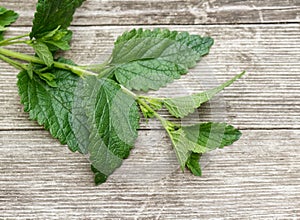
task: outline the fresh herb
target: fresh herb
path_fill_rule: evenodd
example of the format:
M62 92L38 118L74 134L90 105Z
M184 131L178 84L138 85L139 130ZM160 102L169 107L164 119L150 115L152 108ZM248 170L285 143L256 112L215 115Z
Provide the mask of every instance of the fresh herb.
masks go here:
M146 119L157 118L170 137L182 171L187 167L195 176L202 176L199 161L202 154L215 149L230 145L239 139L242 134L236 128L225 123L208 122L185 126L169 121L159 114L158 110L166 108L173 117L182 118L190 114L221 91L243 76L244 72L215 88L201 93L175 98L161 98L139 95L135 91L141 90L145 92L151 90L157 90L185 74L204 56L208 54L213 42L213 38L157 28L153 30L135 29L125 33L116 40L111 57L105 63L80 67L70 60L61 57L57 58L56 52L60 50L69 50L72 33L68 28L72 20L75 11L85 0L38 0L36 11L31 32L27 34L11 38L3 39L3 33L10 24L16 21L18 14L10 10L0 7L0 59L10 64L20 70L17 83L24 110L29 113L29 118L35 120L46 129L63 144L67 144L72 152L77 151L89 157L96 184L103 183L122 163L123 159L128 157L138 135L140 115L139 109ZM25 44L32 47L36 54L32 56L3 48L13 44Z
M0 6L0 40L3 40L3 31L5 31L7 26L8 26L16 21L18 18L19 17L18 14L11 10L7 10L7 9Z

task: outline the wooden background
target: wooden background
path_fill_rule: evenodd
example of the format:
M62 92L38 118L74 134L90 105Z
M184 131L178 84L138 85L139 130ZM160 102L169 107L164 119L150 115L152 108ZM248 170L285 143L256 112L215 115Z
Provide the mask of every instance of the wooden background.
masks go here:
M1 61L0 83L0 219L296 219L300 219L300 16L300 0L185 0L132 0L128 1L108 0L89 0L77 11L72 28L74 32L73 49L65 55L79 63L93 63L103 61L112 50L114 39L124 31L136 27L165 27L214 37L216 42L209 56L187 76L153 95L176 95L179 91L188 93L198 91L215 83L221 82L246 69L247 75L224 92L209 104L190 117L190 121L224 120L242 129L243 137L231 147L206 154L202 160L203 170L203 177L194 177L189 172L181 173L171 148L170 141L155 120L147 124L143 121L136 147L120 169L103 185L95 187L89 167L89 162L81 154L73 154L34 122L28 120L28 114L24 112L20 104L16 84L17 71ZM20 13L20 19L6 35L13 36L29 31L35 7L35 0L1 0L0 5L13 9ZM32 52L25 47L17 47L17 51Z

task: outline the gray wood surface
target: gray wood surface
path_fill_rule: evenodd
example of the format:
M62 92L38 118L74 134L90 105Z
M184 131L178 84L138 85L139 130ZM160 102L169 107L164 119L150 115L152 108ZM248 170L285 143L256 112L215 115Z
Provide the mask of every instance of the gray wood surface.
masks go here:
M240 1L236 0L206 1L156 1L125 1L91 0L86 2L76 15L72 29L74 33L73 49L65 55L78 63L94 63L104 61L111 51L114 39L124 31L136 27L152 28L159 26L215 37L215 44L209 55L192 72L173 84L157 92L150 92L156 96L187 94L209 88L246 69L247 75L197 112L189 117L189 122L213 120L229 122L243 130L243 137L231 147L206 154L201 161L203 168L203 177L194 177L189 172L182 173L179 169L169 140L156 121L150 121L148 125L143 121L135 148L122 167L103 185L94 187L88 160L79 154L73 154L34 122L28 120L28 115L19 103L16 81L17 70L0 61L0 219L294 219L300 219L300 51L300 2L296 0ZM12 0L0 3L21 13L21 18L6 35L10 36L18 35L29 31L36 1L22 1ZM24 47L12 48L24 52L33 52ZM169 117L165 111L161 113Z
M140 24L170 24L174 25L181 24L213 24L220 23L224 24L233 23L267 23L290 22L298 22L300 14L300 4L299 0L183 0L166 0L162 1L156 0L132 0L128 1L116 0L91 0L85 2L76 15L74 21L73 25L117 25ZM18 22L19 25L31 25L32 17L34 12L36 0L10 0L0 2L3 6L14 9L20 13L22 17Z

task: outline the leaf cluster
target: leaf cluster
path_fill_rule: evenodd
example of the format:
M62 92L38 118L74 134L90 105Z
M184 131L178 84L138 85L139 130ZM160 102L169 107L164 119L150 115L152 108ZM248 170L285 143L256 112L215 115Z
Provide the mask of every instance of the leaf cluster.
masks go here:
M202 172L199 163L202 154L232 144L240 138L241 132L232 126L225 123L208 122L185 126L168 121L157 112L165 107L174 118L183 118L187 116L224 89L243 76L244 72L215 88L193 95L174 98L160 98L138 95L135 91L142 91L157 90L185 74L199 62L203 56L207 55L214 41L211 37L204 37L183 32L172 31L158 28L153 30L134 29L119 36L115 42L113 51L111 56L105 63L87 66L78 66L73 62L65 58L58 58L56 52L60 50L69 50L72 37L72 33L68 28L72 20L75 11L85 0L39 0L33 23L32 29L29 34L9 39L3 39L2 31L18 18L17 13L0 7L0 58L21 70L18 76L18 88L24 110L29 113L30 118L36 121L51 133L53 137L59 139L62 144L67 144L71 151L77 151L89 157L96 184L103 183L122 163L123 159L128 157L138 135L140 112L147 118L156 118L160 121L170 138L180 166L183 172L186 166L195 176L200 176ZM2 48L6 45L24 43L34 48L35 55L31 56L22 54ZM23 37L30 37L23 41L15 41ZM27 61L26 65L16 60Z

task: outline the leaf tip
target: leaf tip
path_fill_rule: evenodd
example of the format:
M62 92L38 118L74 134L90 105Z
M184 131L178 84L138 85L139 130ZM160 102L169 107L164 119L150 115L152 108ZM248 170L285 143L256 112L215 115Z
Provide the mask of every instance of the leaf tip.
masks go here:
M98 170L92 165L91 164L91 169L94 174L94 182L96 186L101 185L103 183L105 183L108 177L108 176L102 173Z

